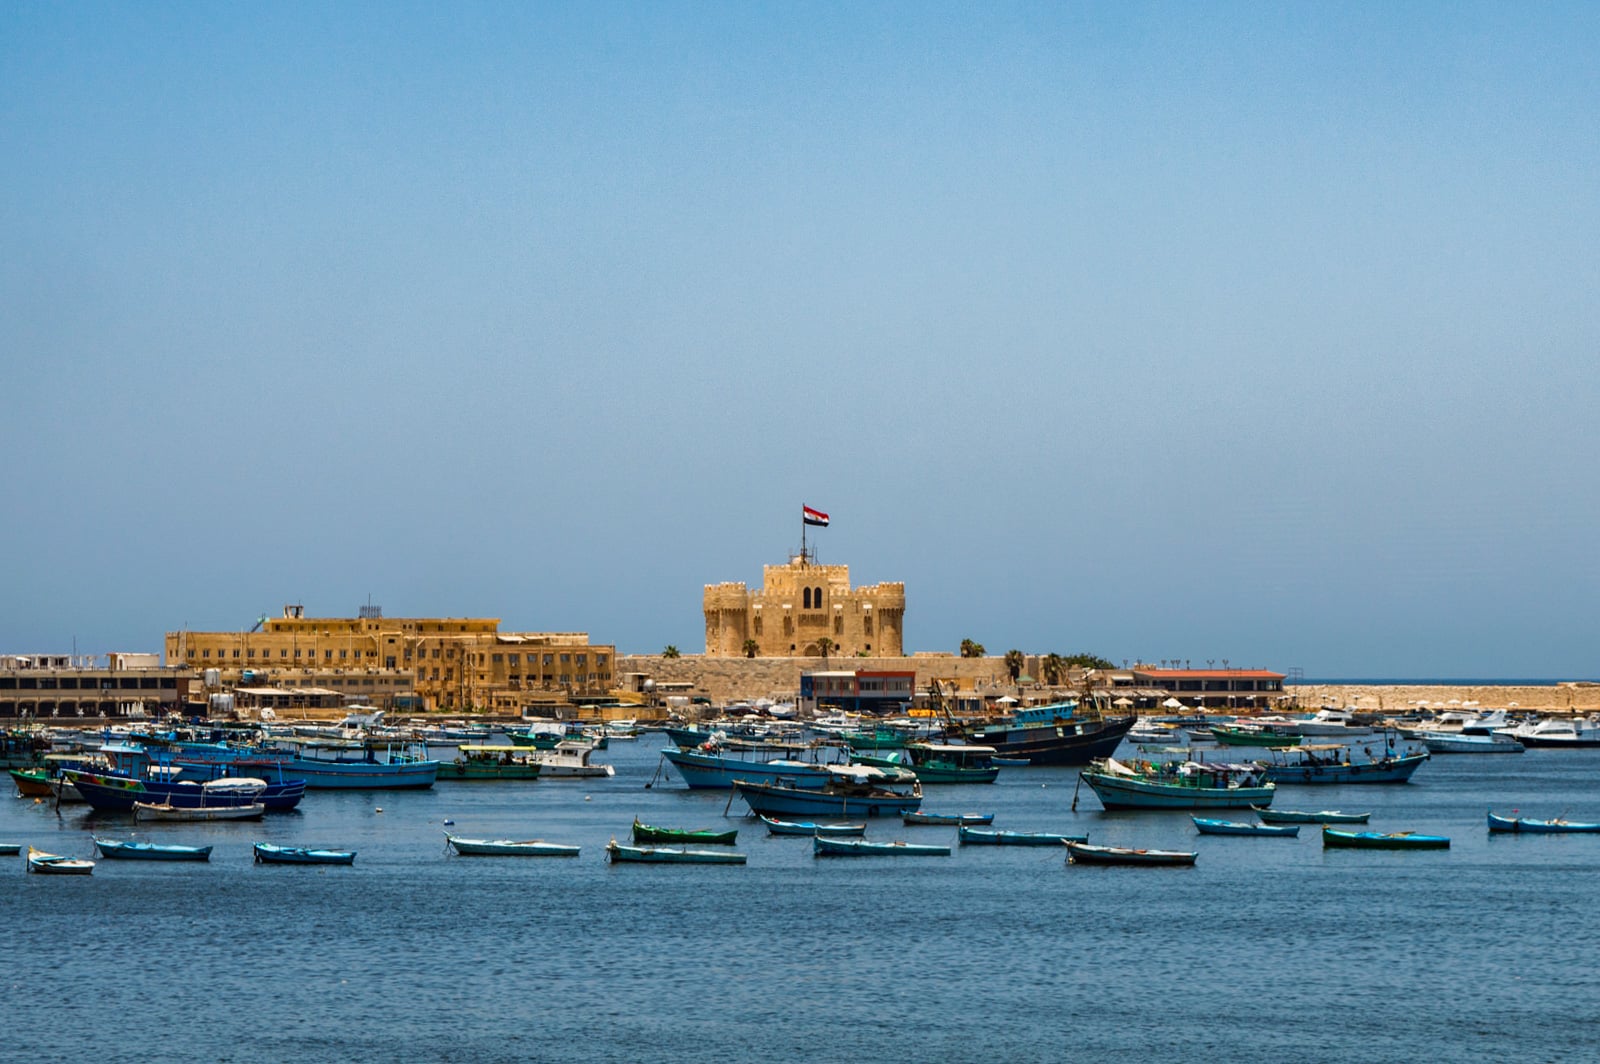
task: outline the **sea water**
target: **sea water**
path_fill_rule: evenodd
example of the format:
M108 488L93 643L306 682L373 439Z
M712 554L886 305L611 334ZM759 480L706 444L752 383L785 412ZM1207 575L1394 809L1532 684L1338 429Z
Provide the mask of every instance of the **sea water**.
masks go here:
M0 802L0 839L88 858L94 833L215 846L209 864L99 861L92 878L25 876L21 860L7 860L4 1038L0 1058L136 1061L790 1061L1318 1060L1600 1060L1596 951L1600 946L1600 836L1488 836L1484 811L1600 821L1600 751L1531 750L1523 755L1434 757L1407 785L1279 788L1278 808L1372 810L1371 828L1450 835L1448 852L1324 851L1314 824L1297 839L1198 836L1184 812L1105 813L1072 769L1006 768L995 785L927 787L925 810L994 812L996 829L1087 833L1095 843L1197 850L1194 868L1071 867L1055 849L956 846L955 830L872 820L866 837L952 844L951 857L816 859L806 838L772 837L724 792L689 792L669 769L657 777L659 736L596 753L617 766L614 779L442 784L421 792L311 792L297 812L251 823L151 825L23 799ZM721 827L734 817L747 866L609 866L602 847L627 838L633 817L665 827ZM580 858L462 858L445 852L445 831L473 837L540 838L583 846ZM254 840L358 850L354 867L253 865Z

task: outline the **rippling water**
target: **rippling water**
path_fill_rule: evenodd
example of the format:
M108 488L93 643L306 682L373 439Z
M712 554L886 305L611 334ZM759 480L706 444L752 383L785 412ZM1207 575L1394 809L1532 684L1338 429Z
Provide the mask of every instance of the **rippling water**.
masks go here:
M614 780L442 785L423 793L312 793L298 813L251 824L138 826L150 838L216 845L209 865L101 861L89 879L24 876L20 860L9 865L5 1010L8 1044L47 1046L50 1056L136 1061L620 1061L746 1059L827 1061L1102 1060L1115 1055L1217 1060L1589 1060L1600 1058L1593 951L1600 934L1595 892L1600 836L1487 836L1484 809L1600 821L1600 751L1530 751L1524 755L1435 757L1408 786L1280 787L1278 807L1372 809L1374 830L1424 830L1454 837L1449 852L1323 851L1314 826L1297 839L1198 837L1184 813L1103 813L1086 787L1074 814L1072 769L1006 769L995 786L928 788L925 809L995 811L997 828L1088 831L1092 842L1198 849L1194 869L1073 868L1053 849L965 847L949 858L813 859L807 839L773 837L741 820L742 867L610 867L601 847L640 819L680 827L720 824L727 795L687 791L673 774L648 789L661 739L613 744ZM0 803L0 839L89 857L92 830L125 837L133 822L18 800ZM444 819L460 834L582 843L580 859L465 859L444 854ZM352 868L254 866L248 849L254 839L358 849ZM954 842L954 830L873 821L868 837Z

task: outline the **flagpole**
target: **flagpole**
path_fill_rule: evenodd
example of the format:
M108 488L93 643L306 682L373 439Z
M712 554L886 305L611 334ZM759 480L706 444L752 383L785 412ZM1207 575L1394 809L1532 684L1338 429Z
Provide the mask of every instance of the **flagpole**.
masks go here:
M805 519L805 512L803 507L802 526L802 549L801 556L803 565L808 564L806 541L806 533L807 523Z

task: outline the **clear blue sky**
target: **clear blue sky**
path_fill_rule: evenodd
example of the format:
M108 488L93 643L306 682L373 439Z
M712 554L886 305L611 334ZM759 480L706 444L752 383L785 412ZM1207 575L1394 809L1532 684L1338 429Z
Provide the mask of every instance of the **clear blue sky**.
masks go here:
M953 650L966 637L1003 649L1305 669L1308 676L1596 676L1600 565L1600 5L1590 4L73 4L0 7L0 426L7 503L0 526L0 652L157 650L167 629L236 630L292 601L316 615L350 615L370 597L391 615L499 616L513 630L582 630L627 652L703 649L703 584L747 580L798 546L802 502L834 515L816 542L859 583L906 582L908 648Z

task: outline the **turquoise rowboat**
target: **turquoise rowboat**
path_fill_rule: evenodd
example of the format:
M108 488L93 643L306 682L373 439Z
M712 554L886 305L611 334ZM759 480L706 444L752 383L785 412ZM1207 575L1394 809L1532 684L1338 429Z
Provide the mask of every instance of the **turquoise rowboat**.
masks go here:
M1078 835L1047 833L1007 831L993 831L961 825L957 830L960 844L1032 846L1059 846L1068 842L1087 842L1087 835Z
M1262 824L1214 819L1191 816L1192 821L1201 834L1222 835L1297 837L1300 829L1300 824L1280 825Z
M26 861L28 873L59 875L91 875L95 866L93 861L76 859L44 852L29 846Z
M1600 833L1600 823L1574 822L1559 818L1548 820L1537 820L1515 817L1500 817L1491 811L1487 813L1489 831L1493 833Z
M16 856L20 854L23 845L19 843L0 843L0 855L9 856Z
M951 847L944 846L916 844L898 841L894 842L870 842L866 840L830 838L819 835L813 838L814 855L819 857L828 856L951 856Z
M746 864L746 855L734 852L698 850L683 848L637 847L618 844L614 838L606 847L609 860L613 863L723 864L742 865Z
M918 812L908 812L903 815L903 822L909 826L936 826L981 825L991 824L994 818L994 814L967 813L963 814L941 814Z
M1171 866L1194 865L1198 854L1189 852L1093 845L1085 843L1068 842L1068 861L1073 864L1105 864Z
M1265 824L1346 823L1367 823L1371 816L1371 812L1344 812L1333 810L1327 810L1311 812L1288 810L1275 810L1265 807L1252 805L1251 809Z
M1419 834L1412 832L1399 832L1393 833L1340 831L1324 825L1322 830L1324 848L1408 849L1447 849L1451 845L1448 837Z
M866 826L865 822L855 823L838 823L796 822L786 821L760 816L761 820L768 828L770 834L775 835L802 836L863 836Z
M356 855L355 851L343 851L302 847L285 847L267 843L255 843L253 847L254 858L257 863L290 864L329 864L348 865L352 864Z
M194 846L167 844L158 844L141 841L124 841L96 837L93 841L103 858L178 861L208 861L212 850L211 846Z

